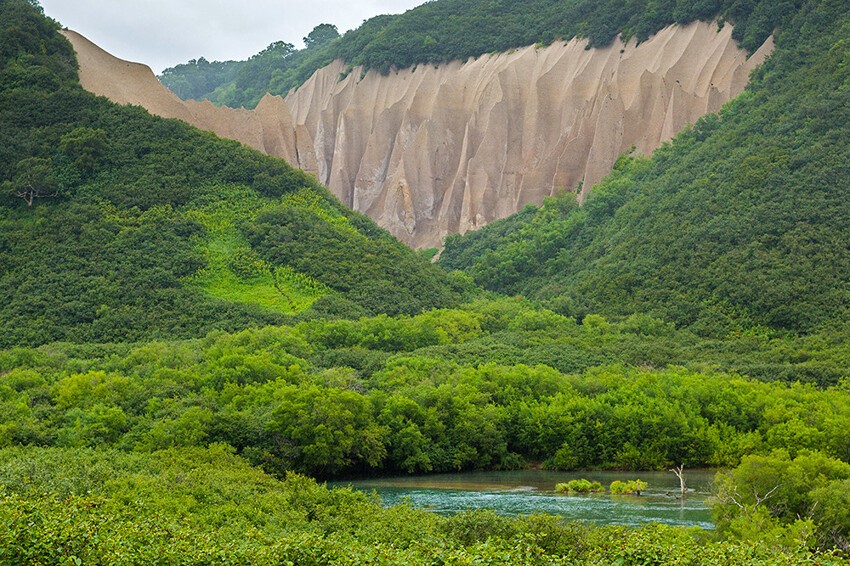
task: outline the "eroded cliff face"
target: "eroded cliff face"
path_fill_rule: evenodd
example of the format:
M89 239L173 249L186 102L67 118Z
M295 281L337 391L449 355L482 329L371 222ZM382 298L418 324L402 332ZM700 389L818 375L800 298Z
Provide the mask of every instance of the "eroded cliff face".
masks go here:
M82 86L119 103L137 104L160 116L177 118L246 144L313 173L348 206L367 214L403 241L417 247L439 246L445 234L475 229L563 190L580 190L580 199L610 170L618 156L632 148L645 155L704 114L715 111L745 88L750 72L772 51L771 39L749 58L735 44L728 25L719 31L713 22L668 27L646 42L616 42L604 49L587 49L582 39L538 49L533 47L439 66L423 65L384 76L355 69L347 75L341 61L317 71L306 84L284 98L267 95L254 110L218 108L207 102L183 101L160 84L148 67L114 58L74 32L66 32L78 54Z

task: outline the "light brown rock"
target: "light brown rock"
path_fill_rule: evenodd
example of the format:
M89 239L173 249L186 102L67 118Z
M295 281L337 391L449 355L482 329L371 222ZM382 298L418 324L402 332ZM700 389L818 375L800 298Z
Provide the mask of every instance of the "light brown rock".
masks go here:
M587 50L582 39L538 49L531 47L439 66L423 65L384 76L357 68L341 78L346 68L338 61L316 72L302 87L283 98L266 95L254 111L214 107L210 102L182 101L160 84L148 67L115 59L74 32L65 32L78 53L83 87L117 102L142 105L156 115L178 118L239 141L310 171L347 205L372 217L402 240L416 247L439 246L445 234L473 230L560 191L581 189L580 199L610 170L618 156L632 148L645 155L704 114L715 111L745 88L750 72L773 50L771 38L750 58L734 44L729 24L719 31L715 22L668 27L642 44L615 42L607 48Z

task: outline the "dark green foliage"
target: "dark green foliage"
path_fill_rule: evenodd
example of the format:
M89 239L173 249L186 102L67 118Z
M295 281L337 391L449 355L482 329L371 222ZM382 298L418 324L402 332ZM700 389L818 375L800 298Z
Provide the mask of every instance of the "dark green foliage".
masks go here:
M548 44L559 39L568 40L574 37L586 37L591 47L607 46L621 32L627 37L636 36L640 42L667 25L723 17L737 24L735 35L749 51L756 49L794 6L791 2L777 10L766 10L774 3L752 2L747 5L726 0L676 1L601 2L586 0L534 0L523 2L470 2L462 0L441 0L426 3L399 16L380 16L367 21L358 29L348 33L335 47L334 55L353 65L363 65L386 72L392 68L404 68L424 63L440 63L539 43ZM749 27L748 16L754 12L770 15L771 29L753 33Z
M336 39L340 37L337 27L331 24L320 24L313 29L303 40L307 48L318 47Z
M336 59L344 60L350 68L361 65L367 70L376 69L385 74L391 70L466 59L488 53L579 37L587 38L592 48L610 44L618 34L643 41L667 25L719 18L735 24L734 36L745 49L753 52L778 27L803 4L802 0L787 0L780 3L770 0L640 0L628 2L608 0L527 0L520 2L497 0L435 0L396 16L382 15L366 21L358 28L336 40L336 28L327 24L318 25L305 40L307 48L300 51L287 50L282 56L267 57L268 49L244 62L209 63L202 58L164 71L160 80L184 98L206 98L220 105L254 107L265 92L283 95L302 84L318 69Z
M778 35L775 55L757 72L749 89L715 116L706 117L648 158L623 158L578 211L568 195L545 203L539 210L525 212L473 234L449 239L439 262L448 268L467 270L478 283L496 291L535 297L559 312L579 317L590 311L619 316L641 311L689 327L704 335L722 336L729 333L810 332L843 322L850 306L850 231L845 220L850 214L850 128L846 90L850 69L846 64L849 18L843 3L828 0L807 2Z
M201 228L169 208L156 208L143 213L136 211L124 215L110 214L102 207L75 202L62 206L39 206L31 213L0 222L0 264L4 265L1 290L3 344L37 344L59 340L78 341L130 341L152 336L188 336L216 327L231 329L264 320L270 322L277 318L233 305L217 304L205 299L198 290L182 285L181 280L201 267L204 261L193 248L189 238Z
M58 29L57 23L43 16L43 12L38 4L24 0L4 0L0 3L5 17L0 24L0 72L5 80L11 79L13 86L27 86L27 79L34 80L40 86L57 86L71 82L75 79L76 66L73 52L65 40L54 32Z
M209 62L202 57L164 70L159 79L169 88L184 99L207 99L218 105L253 108L265 94L284 95L292 88L299 86L317 69L332 61L326 48L339 36L335 27L329 24L318 25L305 39L307 48L297 51L292 44L280 41L271 44L264 50L246 61Z
M217 62L219 61L209 62L203 57L164 70L158 78L173 92L183 99L202 99L222 84L233 80L237 69L242 65L238 62L234 61Z
M354 304L345 315L411 312L455 302L459 292L449 278L365 218L348 211L311 177L282 162L174 120L156 119L139 107L121 107L84 92L77 83L71 46L57 33L58 26L24 0L7 0L0 4L0 226L0 345L41 344L54 341L101 342L204 335L214 329L230 330L285 321L280 313L249 302L220 299L195 282L197 274L210 267L210 212L223 200L247 219L299 192L311 195L313 205L334 212L331 218L301 213L300 233L334 234L332 238L314 242L318 247L301 246L285 255L271 253L269 244L242 253L269 255L269 280L274 269L290 265L289 281L308 272L347 296L327 300ZM239 243L256 230L244 222L232 229L231 239ZM286 209L299 216L297 204Z

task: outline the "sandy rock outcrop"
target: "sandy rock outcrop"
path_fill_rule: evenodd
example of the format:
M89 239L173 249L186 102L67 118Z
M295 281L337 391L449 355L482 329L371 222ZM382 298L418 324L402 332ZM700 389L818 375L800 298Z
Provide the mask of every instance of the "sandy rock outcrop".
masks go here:
M341 61L319 70L304 85L284 98L266 95L254 111L214 107L210 102L182 101L163 86L146 66L118 60L74 32L65 32L78 54L82 86L119 103L140 105L160 116L177 118L274 155L312 173L347 205L372 217L401 240L418 247L440 245L445 234L475 229L562 190L580 190L580 199L611 169L618 156L632 148L646 155L685 126L707 113L715 111L745 88L749 74L773 50L771 38L749 58L735 44L728 25L719 31L715 23L694 23L687 26L670 26L641 44L616 42L603 49L588 49L582 39L540 48L531 47L439 66L423 65L384 76L357 68L348 73Z

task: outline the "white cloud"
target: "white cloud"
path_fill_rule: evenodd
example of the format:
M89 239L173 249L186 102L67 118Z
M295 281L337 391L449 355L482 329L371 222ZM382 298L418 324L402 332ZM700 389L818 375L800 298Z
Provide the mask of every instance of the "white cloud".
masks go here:
M245 59L258 52L274 41L283 40L302 48L302 39L319 23L335 24L341 33L359 26L364 20L379 14L403 12L423 2L423 0L369 0L355 1L333 0L244 0L237 2L230 0L41 0L45 13L67 27L80 33L112 54L123 59L145 63L158 73L164 68L203 56L209 60Z

